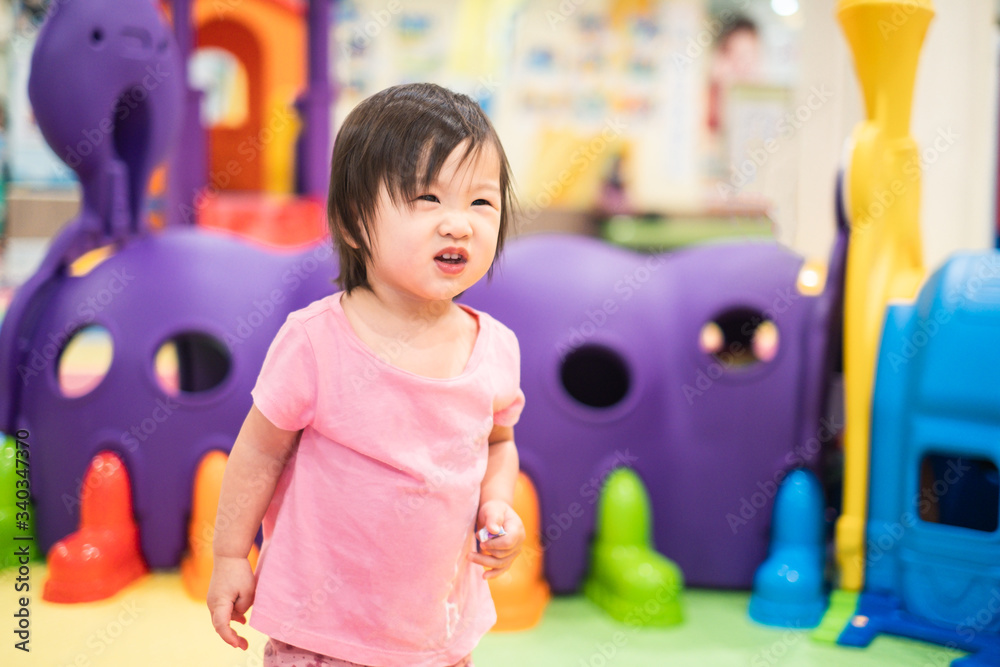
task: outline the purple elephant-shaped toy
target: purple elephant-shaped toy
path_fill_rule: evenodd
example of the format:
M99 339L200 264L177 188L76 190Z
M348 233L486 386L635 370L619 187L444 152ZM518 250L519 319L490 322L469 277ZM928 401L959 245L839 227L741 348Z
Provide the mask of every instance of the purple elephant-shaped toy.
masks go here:
M88 0L54 4L33 54L29 93L40 128L51 147L78 173L83 195L81 211L56 236L38 271L17 291L0 329L0 426L7 434L27 429L31 440L31 482L39 546L49 553L49 575L44 596L55 601L84 601L106 597L149 569L177 566L190 542L192 592L204 594L211 569L209 536L196 541L188 523L201 513L192 500L201 493L210 509L217 500L222 466L251 403L250 392L270 343L288 313L332 292L336 266L329 242L282 253L178 222L158 232L149 228L145 199L151 171L164 159L177 134L186 70L174 38L154 4L146 0ZM112 343L112 361L101 381L84 395L67 395L57 376L65 347L88 327L103 327ZM164 387L155 374L155 355L165 344L177 351L176 387ZM100 247L108 256L84 273L73 267L77 259ZM199 471L214 452L223 462ZM210 527L215 514L199 518Z

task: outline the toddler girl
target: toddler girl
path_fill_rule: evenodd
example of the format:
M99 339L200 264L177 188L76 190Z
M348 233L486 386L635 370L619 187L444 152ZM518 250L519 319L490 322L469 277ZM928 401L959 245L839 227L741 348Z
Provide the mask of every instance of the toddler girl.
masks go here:
M214 544L214 568L207 600L215 629L227 643L245 650L248 643L230 627L254 604L251 625L269 636L263 665L337 665L420 666L471 665L471 650L497 620L486 579L505 573L521 549L525 529L510 504L519 467L512 429L525 403L519 384L519 347L513 332L487 314L452 301L492 269L507 233L512 201L508 163L494 128L475 101L430 83L391 87L363 101L344 121L333 150L328 214L340 261L339 291L289 315L271 345L252 393L253 404L233 447L223 481ZM264 540L255 576L247 557L262 519ZM474 530L496 534L478 547Z

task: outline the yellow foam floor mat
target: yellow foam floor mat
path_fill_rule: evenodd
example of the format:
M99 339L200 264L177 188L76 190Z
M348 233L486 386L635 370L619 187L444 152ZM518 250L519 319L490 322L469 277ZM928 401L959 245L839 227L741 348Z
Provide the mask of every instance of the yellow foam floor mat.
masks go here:
M554 598L538 626L523 632L487 634L474 653L475 667L718 667L836 666L881 667L927 665L942 667L963 654L928 644L891 637L880 637L865 651L812 642L808 632L777 629L754 624L747 616L747 592L685 591L685 623L670 629L631 628L612 620L581 596ZM45 577L45 564L31 563L29 577L29 654L14 648L17 604L17 570L0 570L1 665L37 665L47 667L252 667L261 665L261 653L267 638L251 628L238 626L251 645L246 653L224 644L214 632L206 605L185 595L177 572L152 573L105 601L76 605L51 604L40 599L41 587Z

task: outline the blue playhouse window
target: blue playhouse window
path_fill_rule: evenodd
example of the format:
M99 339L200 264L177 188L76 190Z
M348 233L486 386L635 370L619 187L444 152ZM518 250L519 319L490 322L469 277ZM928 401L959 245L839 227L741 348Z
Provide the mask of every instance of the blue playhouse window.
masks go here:
M989 459L938 454L926 454L920 462L919 476L918 513L923 521L988 532L996 531L998 527L998 513L1000 509L1000 491L997 465Z

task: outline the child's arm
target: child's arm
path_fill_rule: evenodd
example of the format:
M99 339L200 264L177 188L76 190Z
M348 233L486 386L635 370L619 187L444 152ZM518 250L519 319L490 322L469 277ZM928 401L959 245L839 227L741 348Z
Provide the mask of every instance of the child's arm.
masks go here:
M229 645L246 650L248 641L236 633L230 625L231 621L246 623L245 614L253 602L255 586L254 573L247 558L259 526L272 497L278 479L298 440L300 431L288 431L276 428L254 405L247 416L231 451L222 482L213 546L214 564L207 600L215 630Z
M483 578L493 578L501 575L509 568L520 551L525 535L523 523L512 507L515 486L519 472L519 459L513 436L513 427L496 425L489 437L489 450L487 468L481 487L480 503L476 529L484 528L493 534L505 533L500 537L496 537L481 544L479 553L471 553L469 559L487 568Z

